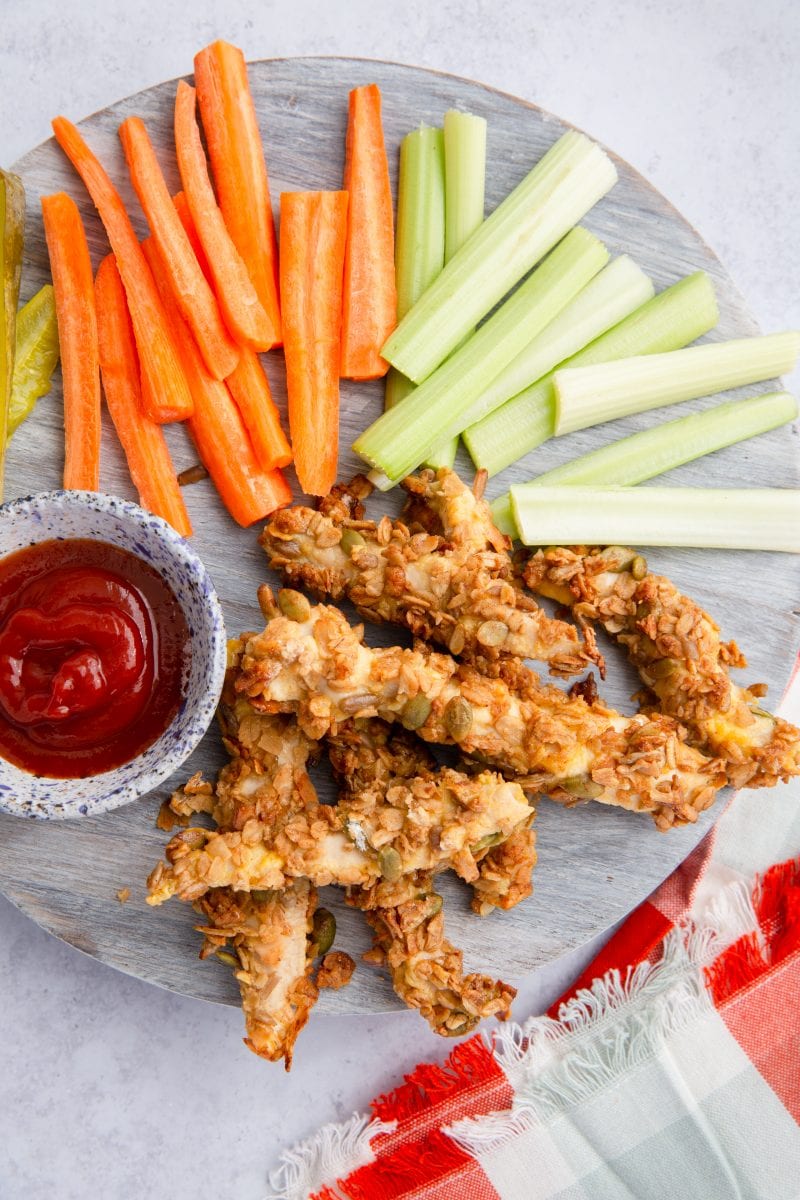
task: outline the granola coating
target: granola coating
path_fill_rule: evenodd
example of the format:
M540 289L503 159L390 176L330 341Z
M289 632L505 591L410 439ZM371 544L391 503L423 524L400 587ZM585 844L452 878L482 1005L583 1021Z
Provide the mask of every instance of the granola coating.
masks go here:
M312 978L313 960L307 952L317 898L315 889L303 879L293 882L290 888L280 893L271 892L239 894L226 889L217 889L206 894L196 905L207 924L197 927L213 950L231 942L239 964L234 973L239 984L247 1034L245 1044L256 1054L271 1061L284 1060L286 1071L290 1069L294 1045L318 997L318 984Z
M411 649L396 647L373 649L363 644L360 628L352 628L338 609L318 604L303 623L277 616L246 643L236 688L260 710L296 713L301 726L313 739L322 737L353 716L375 716L406 723L413 703L428 713L422 722L414 709L414 726L418 735L429 742L459 745L461 752L525 779L525 785L569 805L590 799L652 814L659 829L691 821L711 803L725 779L718 763L686 744L681 726L662 714L620 715L598 701L590 705L581 697L570 697L551 685L544 685L516 659L502 659L479 670L420 644Z
M770 786L800 773L800 731L761 708L762 687L741 688L730 679L729 668L747 666L735 642L722 642L718 625L698 604L681 593L668 578L647 572L645 560L633 550L621 547L589 549L579 547L543 549L531 556L524 569L525 582L534 590L570 604L581 623L598 623L625 648L648 690L649 701L644 708L656 707L686 726L691 743L722 759L729 781L735 786Z
M436 761L423 742L397 725L390 725L378 718L352 719L326 739L331 763L341 788L340 795L344 803L348 797L380 784L386 789L393 780L430 775L438 770ZM472 852L477 864L477 874L470 881L474 896L472 904L474 910L483 916L497 906L508 910L532 893L531 875L536 862L535 835L530 826L535 814L531 807L528 816L506 837L500 834L486 836L483 846L472 846Z
M336 601L347 596L365 618L376 623L392 622L408 628L415 636L442 644L453 653L507 654L546 661L552 674L567 676L579 673L599 657L591 630L583 641L573 624L551 618L516 582L507 539L494 528L488 504L476 498L452 471L441 469L435 477L431 471L404 481L420 503L428 504L445 532L441 535L412 529L401 520L382 519L377 524L363 519L361 503L343 504L341 491L334 503L325 503L319 511L301 505L275 513L259 538L271 561L290 585Z
M358 889L348 894L348 903L363 910L374 932L374 947L365 957L368 961L388 967L396 993L411 1007L418 1009L434 1031L443 1036L462 1036L475 1028L479 1021L493 1015L507 1020L516 990L509 985L481 974L464 974L462 953L446 938L441 897L434 891L431 873L422 872L388 887L382 883L371 889Z
M148 878L148 903L156 906L174 895L193 902L211 888L227 887L241 891L285 888L291 879L306 876L316 885L369 885L385 875L425 869L453 869L468 882L478 877L477 855L488 839L507 836L530 818L531 810L520 786L488 771L471 778L446 767L432 775L393 780L388 787L380 782L349 795L334 807L313 802L282 817L271 810L248 819L240 829L212 830L193 826L173 836L166 849L168 864L160 863Z

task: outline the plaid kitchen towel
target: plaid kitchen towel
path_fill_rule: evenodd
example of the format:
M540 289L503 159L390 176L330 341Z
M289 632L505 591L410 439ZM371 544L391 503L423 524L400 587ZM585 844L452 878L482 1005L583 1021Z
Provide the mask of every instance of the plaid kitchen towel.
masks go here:
M370 1112L329 1127L287 1153L271 1178L270 1200L642 1200L796 1200L800 1195L800 787L797 780L771 793L741 791L697 850L622 926L572 988L547 1015L460 1043L443 1064L421 1064L393 1093L373 1100ZM780 712L800 725L800 659Z

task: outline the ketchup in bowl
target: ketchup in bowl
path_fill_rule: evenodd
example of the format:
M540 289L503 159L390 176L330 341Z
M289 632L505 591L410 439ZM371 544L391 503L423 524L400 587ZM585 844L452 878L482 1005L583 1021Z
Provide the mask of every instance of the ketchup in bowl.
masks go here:
M172 721L182 701L182 682L188 674L189 632L181 606L158 572L134 554L105 542L85 539L43 541L0 559L0 754L15 765L36 774L62 778L79 778L107 771L130 761L155 741Z

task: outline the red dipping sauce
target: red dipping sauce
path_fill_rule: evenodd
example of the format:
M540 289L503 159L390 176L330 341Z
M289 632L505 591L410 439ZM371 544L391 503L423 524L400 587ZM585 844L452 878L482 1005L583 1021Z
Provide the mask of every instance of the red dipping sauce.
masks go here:
M99 540L69 539L39 543L0 559L0 754L15 765L37 774L61 778L80 778L109 770L128 762L152 744L169 725L181 704L185 662L189 653L189 634L183 612L174 594L155 570L132 553Z

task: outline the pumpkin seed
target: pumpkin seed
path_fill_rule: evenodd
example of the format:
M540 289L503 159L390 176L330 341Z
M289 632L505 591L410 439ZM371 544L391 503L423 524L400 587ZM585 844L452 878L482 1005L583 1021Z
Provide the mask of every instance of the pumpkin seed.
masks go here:
M463 697L455 696L449 701L444 710L443 721L446 729L455 742L460 742L465 738L471 729L473 718L472 707Z
M350 556L353 550L366 544L364 537L358 531L351 528L344 528L341 535L340 545L344 553Z
M500 833L486 835L470 847L471 853L475 855L501 843L504 839L504 835Z
M314 914L311 934L309 939L312 957L317 957L326 954L333 944L336 933L336 921L334 916L328 909L320 908Z
M656 679L663 679L668 677L680 670L680 663L670 657L655 661L647 670L649 675Z
M420 693L407 701L402 710L401 723L406 729L412 731L422 727L430 714L431 708L431 702L429 698Z
M560 786L569 793L579 798L588 800L598 798L603 792L603 787L586 776L574 776L562 780Z
M395 882L402 876L402 861L399 853L394 847L385 847L379 853L378 860L382 877L388 882Z
M633 559L630 568L631 576L637 581L644 579L648 572L648 565L646 559L641 555L636 555Z
M217 958L223 963L231 968L238 969L241 965L240 961L237 955L227 950L221 949L217 949L215 952Z
M278 604L281 610L288 619L304 624L310 617L311 608L308 600L303 594L293 589L284 588L278 591Z

